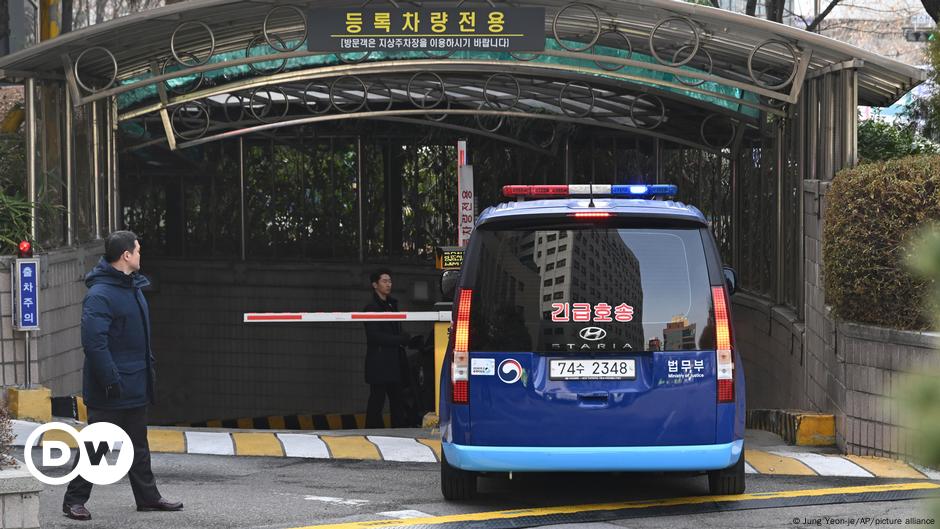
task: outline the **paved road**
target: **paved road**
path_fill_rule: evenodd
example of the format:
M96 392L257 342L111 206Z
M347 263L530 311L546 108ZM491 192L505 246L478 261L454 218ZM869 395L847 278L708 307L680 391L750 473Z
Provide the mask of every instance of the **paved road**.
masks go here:
M184 501L186 510L176 513L136 513L127 478L114 485L96 488L88 505L94 518L90 523L67 520L60 510L64 486L47 486L41 497L41 523L43 528L148 528L159 529L226 528L287 528L346 523L351 527L366 527L356 522L402 518L400 523L410 523L408 519L526 509L538 513L553 507L653 499L698 498L707 491L706 478L657 475L571 474L515 476L511 481L503 477L482 480L479 500L458 504L444 502L439 493L437 463L215 456L182 454L154 454L154 469L164 496ZM566 523L564 527L595 528L803 527L841 525L824 519L873 518L931 518L923 500L856 502L853 496L848 503L761 509L759 503L740 502L732 511L660 516L645 511L640 517L584 524ZM749 475L748 494L906 483L931 484L924 480L807 476ZM503 520L513 514L499 513L476 518ZM699 507L714 510L718 504L710 501ZM519 525L529 527L546 525L542 522ZM805 501L803 494L789 501ZM889 527L872 523L869 527Z

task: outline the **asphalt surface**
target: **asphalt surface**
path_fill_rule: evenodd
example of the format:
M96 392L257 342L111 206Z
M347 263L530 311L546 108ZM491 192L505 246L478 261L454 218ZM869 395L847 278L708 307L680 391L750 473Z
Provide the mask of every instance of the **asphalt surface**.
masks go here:
M185 511L168 513L137 513L127 478L111 486L96 486L87 505L94 519L84 523L68 519L60 512L65 486L47 486L40 496L42 528L157 528L161 529L222 528L291 528L327 524L420 517L661 498L696 497L707 493L707 478L656 474L564 474L497 476L481 480L479 499L464 503L446 503L440 495L437 464L252 457L232 457L177 454L153 454L153 468L162 494L169 499L184 501ZM924 499L900 501L803 506L624 519L610 522L563 525L580 529L624 527L642 528L725 527L807 527L850 526L848 518L932 518ZM809 476L778 476L748 475L748 493L829 488L907 482L903 480ZM867 523L870 528L904 525ZM63 475L65 470L48 470L49 475Z

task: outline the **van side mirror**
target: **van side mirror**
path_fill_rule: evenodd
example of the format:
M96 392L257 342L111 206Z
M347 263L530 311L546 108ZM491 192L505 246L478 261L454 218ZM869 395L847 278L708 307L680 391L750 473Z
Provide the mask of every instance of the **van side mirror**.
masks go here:
M735 293L738 279L735 270L730 267L726 266L722 268L725 279L726 284L728 289L729 295L733 295Z
M441 292L444 300L449 301L453 299L455 294L456 288L459 281L460 272L455 270L450 270L443 272L441 279Z

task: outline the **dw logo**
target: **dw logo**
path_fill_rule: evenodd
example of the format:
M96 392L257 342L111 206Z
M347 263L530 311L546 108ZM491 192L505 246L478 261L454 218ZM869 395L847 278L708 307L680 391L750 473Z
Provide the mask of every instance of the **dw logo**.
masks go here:
M37 427L27 438L24 448L24 457L27 468L36 479L48 485L61 485L69 482L79 475L91 483L98 485L108 485L116 482L127 474L133 462L133 445L126 432L114 424L102 422L92 424L79 431L67 424L56 422L50 422ZM34 463L32 449L38 444L40 436L49 431L62 431L72 438L78 448L78 463L69 473L61 477L47 476ZM47 439L42 442L42 467L66 467L71 459L71 452L68 443L54 439ZM105 456L116 451L118 455L115 463L110 463Z

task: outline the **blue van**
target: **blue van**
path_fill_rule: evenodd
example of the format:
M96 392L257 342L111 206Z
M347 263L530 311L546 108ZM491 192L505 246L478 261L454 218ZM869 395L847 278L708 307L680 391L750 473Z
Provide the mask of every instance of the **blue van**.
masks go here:
M675 186L564 185L560 186L505 186L504 195L521 199L489 208L481 214L468 245L455 292L451 334L441 376L440 423L442 435L441 488L446 500L468 499L475 494L480 473L584 471L706 471L711 494L741 494L745 489L744 455L745 389L741 359L734 347L729 297L737 281L733 270L723 267L705 216L694 207L657 198L676 194Z

